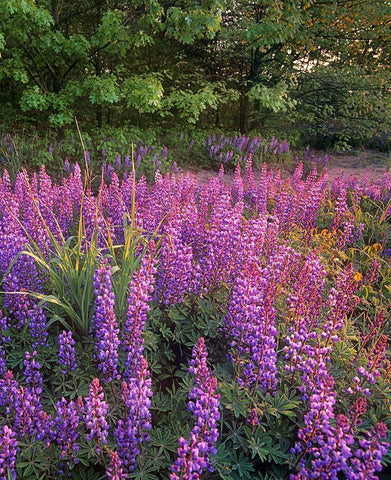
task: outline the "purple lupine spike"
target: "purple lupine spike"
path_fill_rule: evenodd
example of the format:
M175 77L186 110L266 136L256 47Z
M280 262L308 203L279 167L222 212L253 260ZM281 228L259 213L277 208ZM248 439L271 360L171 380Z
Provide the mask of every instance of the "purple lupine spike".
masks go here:
M69 175L71 172L71 168L68 157L66 157L64 163L64 169L66 174Z
M15 468L18 443L16 438L17 436L15 432L5 424L0 429L0 480L8 480L10 479L14 480L17 478Z
M210 215L210 226L205 233L205 243L203 255L200 260L201 273L205 291L209 291L225 282L230 284L234 273L234 269L236 265L236 257L238 245L240 244L241 232L243 225L243 210L244 206L243 202L238 202L232 208L231 203L231 197L226 190L222 195L219 195L214 203L212 212Z
M110 480L123 480L127 478L127 475L122 467L122 462L116 451L110 451L110 462L109 466L106 471L106 474L109 479Z
M74 371L77 367L76 358L76 354L74 346L76 341L73 338L72 332L63 330L58 337L59 349L58 357L59 365L63 367L62 374L67 375L70 371Z
M5 407L5 411L6 415L11 415L12 411L16 409L19 403L18 401L19 397L19 386L18 382L14 379L12 371L7 371L1 379L0 377L0 406Z
M359 300L354 294L354 292L357 287L357 282L355 279L355 273L349 265L338 275L335 288L331 289L327 302L330 310L327 320L323 326L323 330L321 335L325 340L325 346L328 347L330 343L338 340L338 332L343 329L345 316L356 306Z
M242 202L244 198L244 189L243 180L241 175L241 171L240 164L238 163L235 169L234 180L233 178L232 189L232 198L235 203L238 202Z
M171 305L182 302L186 294L198 292L199 266L194 262L193 249L183 238L182 232L184 231L185 217L173 208L172 217L164 228L164 235L161 248L160 262L159 271L156 282L156 297L164 304Z
M79 461L76 456L79 449L77 441L79 436L78 429L80 418L80 413L78 405L72 401L68 402L63 398L55 404L57 412L53 422L54 426L54 434L55 440L60 449L60 458L65 459L69 462L79 463Z
M207 352L204 339L201 336L193 349L192 358L189 363L189 371L194 375L194 386L189 395L190 400L188 406L189 410L196 416L196 424L191 431L189 442L181 437L178 441L179 446L178 451L178 457L176 461L171 467L170 480L194 480L199 479L204 470L214 471L210 461L210 455L216 454L215 444L219 435L217 424L220 418L219 405L220 395L216 393L217 389L217 379L212 375L207 365Z
M40 371L41 365L35 359L36 355L36 351L30 353L26 351L26 358L24 362L25 368L24 372L27 385L26 387L20 386L18 391L14 399L13 404L15 411L15 417L14 424L18 433L22 436L35 436L37 440L45 440L49 444L52 428L52 422L50 416L42 410L41 396L43 383Z
M31 337L36 339L32 346L35 348L39 345L42 346L47 346L47 341L48 333L46 329L46 316L45 312L42 308L35 304L27 311L28 324Z
M28 432L31 434L37 432L37 437L44 438L48 431L47 429L48 425L44 425L43 422L48 416L42 411L41 396L43 388L43 380L40 372L41 366L35 359L38 352L34 351L31 353L26 351L24 363L25 368L24 372L25 376L26 388L21 387L19 397L21 405L21 415L20 419L24 433ZM15 424L18 424L18 420L15 420ZM27 422L25 425L24 423L27 417ZM18 415L18 408L17 410L17 417Z
M103 390L98 379L96 378L92 380L89 389L89 394L85 401L85 410L84 419L88 433L86 436L87 441L96 440L96 453L101 453L101 447L107 443L107 439L109 426L105 417L108 411L108 405L104 400L104 395Z
M112 287L111 276L111 268L109 264L104 263L94 272L94 279L95 309L92 321L94 331L96 339L95 348L95 357L98 363L98 367L104 374L102 381L107 382L120 378L118 371L118 348L120 344L118 336L119 330L114 311L115 297Z
M241 385L274 392L277 382L277 364L276 343L277 331L275 327L275 311L274 306L275 294L278 284L283 281L297 261L295 253L289 249L285 249L271 258L269 266L261 271L255 260L252 264L246 259L237 275L233 290L232 297L224 323L223 329L231 340L230 345L232 352L230 356L238 373L238 381Z
M314 385L314 389L309 397L310 410L304 417L304 427L300 428L298 434L299 442L297 442L292 452L300 456L298 475L293 475L291 479L319 478L323 478L320 473L325 470L326 466L333 465L335 460L334 456L336 447L336 439L333 428L331 423L334 418L334 406L336 399L336 393L334 389L334 378L328 374L325 364L321 358L318 367L318 373L319 381ZM313 459L309 467L307 464L308 457ZM337 478L334 473L327 478ZM351 456L350 449L347 454Z
M38 395L42 394L42 387L43 381L40 372L41 365L35 360L37 354L36 350L31 353L26 351L24 364L25 368L24 372L25 376L25 382L29 385L29 389Z
M359 447L354 453L354 458L350 459L351 468L345 472L348 480L360 479L371 480L378 480L378 477L373 473L382 471L382 465L381 463L383 456L387 454L390 444L384 440L387 436L387 426L383 423L378 423L375 427L368 432L366 432L365 438L359 440L358 443Z
M122 383L122 390L121 397L125 405L127 414L126 418L118 421L117 427L114 433L115 435L118 447L118 453L125 470L129 472L133 471L137 464L137 458L140 453L141 444L150 440L148 433L151 427L151 415L150 411L152 391L151 390L151 381L147 362L142 355L134 372L136 374L127 381Z
M363 389L363 384L367 383L370 384L375 384L377 380L381 375L379 370L386 359L387 346L389 339L387 335L381 335L380 337L369 354L369 360L366 367L360 366L357 369L358 376L353 378L354 386L352 391L357 392L361 391L368 396L370 395L370 391L366 388Z
M127 355L126 362L126 366L124 375L129 378L135 377L140 360L144 350L143 330L147 319L147 314L150 309L148 302L151 300L153 291L156 271L156 261L154 253L154 245L151 245L149 253L142 257L140 269L134 273L129 285L128 308L123 337L122 345Z

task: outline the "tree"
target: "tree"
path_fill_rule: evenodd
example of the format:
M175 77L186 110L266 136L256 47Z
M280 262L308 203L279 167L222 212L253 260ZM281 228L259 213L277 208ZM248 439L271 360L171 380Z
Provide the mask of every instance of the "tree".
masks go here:
M213 40L199 42L194 48L201 68L212 78L225 83L226 87L237 91L238 103L230 108L236 112L234 128L244 131L262 126L266 118L283 112L294 120L299 114L301 123L311 109L313 116L320 113L315 104L319 101L331 107L336 100L335 113L343 123L343 115L340 106L349 99L351 106L360 104L355 113L357 119L370 113L365 105L373 101L385 114L390 93L386 87L389 75L390 55L390 31L387 27L391 20L391 3L384 0L363 1L329 0L308 1L300 0L279 1L230 0L222 20L222 27ZM320 79L325 75L330 79L315 86L316 79ZM326 112L318 118L324 120Z
M164 57L157 58L154 50L156 44L168 42L177 44L177 48L204 36L213 36L219 27L221 7L218 0L207 1L201 6L195 1L162 4L154 0L140 1L92 0L74 1L50 0L4 0L0 5L0 47L2 54L0 66L0 85L10 86L22 109L27 112L39 112L49 116L50 125L60 127L73 121L74 113L84 114L94 110L98 124L102 125L102 113L111 109L132 109L144 114L161 110L164 92L163 81L173 75L165 70ZM165 105L180 105L180 100L175 97L166 101Z
M94 117L98 126L107 123L121 125L128 120L139 125L164 122L215 125L244 132L263 128L273 117L280 123L295 122L297 127L319 124L318 132L338 126L337 141L344 141L364 124L367 137L380 122L383 129L391 128L389 83L391 3L386 0L227 0L225 5L222 0L80 0L3 0L0 4L0 102L21 109L34 121L48 118L51 125L60 127L72 122L74 113L89 120Z

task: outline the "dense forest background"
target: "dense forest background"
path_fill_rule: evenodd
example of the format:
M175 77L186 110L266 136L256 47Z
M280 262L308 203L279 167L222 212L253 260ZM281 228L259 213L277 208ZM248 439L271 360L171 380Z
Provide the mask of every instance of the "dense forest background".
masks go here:
M84 129L104 132L106 128L153 130L157 132L198 130L274 134L293 143L322 148L330 147L371 146L385 150L390 149L391 112L391 46L390 42L391 2L384 0L289 0L285 1L219 0L146 0L142 1L90 0L1 0L0 5L0 124L2 133L29 132L51 132L60 137L73 127L75 115Z

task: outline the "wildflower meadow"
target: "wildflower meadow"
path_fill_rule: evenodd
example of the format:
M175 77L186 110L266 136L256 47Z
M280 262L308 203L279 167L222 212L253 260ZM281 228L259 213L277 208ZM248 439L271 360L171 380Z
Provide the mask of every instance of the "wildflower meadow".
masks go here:
M226 182L223 168L203 184L190 174L156 172L152 182L135 176L134 168L113 170L94 176L90 167L67 163L64 178L52 178L43 167L37 174L21 170L12 180L5 169L0 180L0 479L151 480L220 480L390 479L390 438L391 362L389 357L391 276L390 265L391 173L372 181L369 173L361 179L341 176L332 181L314 167L308 174L300 160L294 173L287 177L261 162L256 176L251 161L256 150L283 155L290 146L276 142L246 144L239 138L211 138L202 145L213 162L224 163L245 150L246 158L237 163L232 183Z

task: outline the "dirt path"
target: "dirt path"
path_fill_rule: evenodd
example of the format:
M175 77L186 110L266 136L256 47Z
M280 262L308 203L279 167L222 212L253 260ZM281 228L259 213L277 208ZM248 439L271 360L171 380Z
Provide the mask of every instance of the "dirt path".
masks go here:
M360 178L369 170L372 178L376 179L382 176L386 171L391 172L391 163L390 158L387 154L371 151L365 151L357 155L350 155L338 154L330 155L330 160L327 168L330 180L332 180L343 172L348 176L352 175Z
M353 175L359 179L363 177L368 170L373 180L380 178L386 172L391 172L391 157L387 154L368 150L356 155L346 154L329 154L330 159L326 167L330 184L336 177L344 173L346 177ZM198 169L194 168L184 168L181 173L189 172L195 175L197 179L200 183L205 183L212 177L217 175L217 172L205 169ZM276 168L280 168L286 176L290 175L293 171L295 167L294 161L288 165L280 164L273 166ZM225 178L228 184L232 182L233 174L232 170L225 173ZM260 172L254 169L255 178L260 177Z

